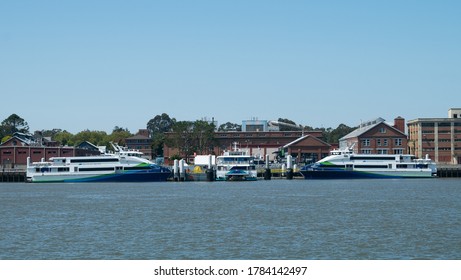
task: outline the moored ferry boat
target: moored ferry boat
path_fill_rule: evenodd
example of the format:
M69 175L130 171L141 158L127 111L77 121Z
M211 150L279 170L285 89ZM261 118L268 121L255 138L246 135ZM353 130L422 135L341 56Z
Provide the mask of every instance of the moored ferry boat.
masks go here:
M35 162L31 163L29 158L27 164L26 176L28 182L141 182L166 181L172 172L169 169L155 164L148 160L141 157L142 153L135 151L122 151L116 154L112 154L96 156L74 157L54 157L47 161Z
M221 181L253 181L257 180L257 174L256 165L254 161L254 157L248 154L248 152L240 150L234 147L233 151L226 151L220 156L216 157L216 180Z
M333 150L330 155L323 159L313 164L303 167L300 171L305 179L334 179L377 178L430 178L437 176L437 168L435 163L427 157L424 159L417 159L412 155L367 154L354 154L350 148L345 150Z

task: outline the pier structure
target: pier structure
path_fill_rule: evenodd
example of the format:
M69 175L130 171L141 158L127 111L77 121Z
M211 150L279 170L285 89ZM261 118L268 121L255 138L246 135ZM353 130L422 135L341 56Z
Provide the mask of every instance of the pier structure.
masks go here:
M25 182L26 180L26 173L25 171L17 170L2 170L4 171L0 171L0 182Z

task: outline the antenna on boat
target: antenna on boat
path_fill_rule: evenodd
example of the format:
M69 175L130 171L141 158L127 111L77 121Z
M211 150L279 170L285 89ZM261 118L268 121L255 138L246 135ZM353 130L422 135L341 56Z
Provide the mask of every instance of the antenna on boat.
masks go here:
M122 150L118 144L115 144L111 141L110 143L112 147L113 147L115 152L120 152Z
M348 149L349 151L353 151L354 148L356 144L356 142L354 142Z

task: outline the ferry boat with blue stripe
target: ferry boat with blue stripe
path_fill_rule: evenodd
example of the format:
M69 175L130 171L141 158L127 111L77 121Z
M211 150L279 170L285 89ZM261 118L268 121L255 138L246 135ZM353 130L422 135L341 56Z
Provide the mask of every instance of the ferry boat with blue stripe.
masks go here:
M71 157L54 157L46 161L35 162L31 163L28 157L26 176L28 182L125 182L143 182L166 181L172 172L168 168L154 164L154 163L142 157L142 153L137 151L121 151L115 154L109 154L97 156Z
M425 159L417 159L412 155L369 154L357 154L353 153L352 149L346 149L344 150L335 150L331 152L329 156L313 164L304 166L300 171L305 179L347 179L370 178L431 178L437 176L437 166L427 155Z

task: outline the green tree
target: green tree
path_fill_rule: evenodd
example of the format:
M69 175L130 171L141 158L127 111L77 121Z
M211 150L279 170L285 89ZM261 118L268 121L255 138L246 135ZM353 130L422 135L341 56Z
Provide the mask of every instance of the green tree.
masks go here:
M219 126L218 131L240 131L242 130L242 126L234 123L228 122Z
M107 139L103 142L110 142L117 143L122 146L125 146L126 142L125 140L130 137L133 136L127 128L123 128L116 126L113 130L111 134L107 136Z
M326 142L331 143L339 143L339 139L340 139L351 132L357 129L357 127L350 127L344 124L340 124L337 128L333 129L332 128L324 129L323 132L323 136Z
M63 129L54 129L50 130L43 130L34 132L37 134L38 132L41 136L46 137L52 137L54 140L55 135L63 131L61 130Z
M172 128L172 132L169 138L165 140L169 147L173 147L178 149L180 154L183 158L187 158L195 152L201 154L206 154L210 153L213 148L215 140L214 139L214 134L215 126L205 121L198 120L194 122L186 121L180 121L175 123Z
M61 145L66 146L74 146L75 144L74 139L74 135L71 133L65 130L56 133L53 138L53 140L58 141Z
M195 142L194 149L199 154L209 154L212 150L215 143L214 138L214 132L216 128L214 124L206 121L199 120L194 123L193 128L193 138Z
M2 137L0 141L0 144L5 142L9 140L9 139L13 137L9 135Z
M171 137L164 140L167 142L168 146L176 148L179 150L180 156L187 158L193 154L194 148L193 137L194 139L193 132L193 122L187 121L178 121L173 124Z
M163 148L165 141L165 137L164 133L171 131L173 126L176 122L176 118L170 118L169 114L164 113L156 116L152 119L147 122L147 128L153 141L152 140L152 144L153 154L157 156L163 156Z
M82 142L87 141L95 145L100 146L107 146L109 145L108 136L106 132L104 131L95 131L85 130L76 134L73 138L74 145L78 145Z
M120 126L115 126L112 131L112 133L117 132L129 132L129 129L128 128L118 127Z
M176 120L175 118L170 118L169 114L163 113L163 114L155 116L153 119L149 120L147 124L147 128L149 131L151 135L151 137L155 136L155 134L160 133L170 132Z
M3 139L3 137L8 135L12 135L16 132L27 133L29 133L29 127L27 122L22 118L16 114L13 114L4 120L3 120L0 126L0 135Z

